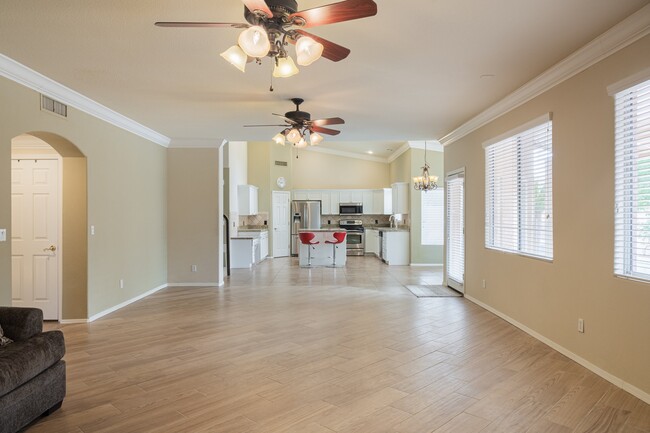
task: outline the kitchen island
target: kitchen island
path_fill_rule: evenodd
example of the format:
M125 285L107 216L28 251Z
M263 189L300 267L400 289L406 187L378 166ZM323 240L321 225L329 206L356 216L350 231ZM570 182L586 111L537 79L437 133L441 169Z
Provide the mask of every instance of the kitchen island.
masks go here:
M325 242L335 240L334 235L335 232L345 232L346 230L338 228L330 228L328 229L301 229L298 233L309 232L314 233L315 237L312 242L318 242L318 244L310 245L304 245L299 242L299 263L300 267L308 267L308 261L309 249L311 249L311 267L333 267L333 260L334 248L336 248L336 262L334 267L345 267L347 258L347 248L346 241L339 244L333 245Z

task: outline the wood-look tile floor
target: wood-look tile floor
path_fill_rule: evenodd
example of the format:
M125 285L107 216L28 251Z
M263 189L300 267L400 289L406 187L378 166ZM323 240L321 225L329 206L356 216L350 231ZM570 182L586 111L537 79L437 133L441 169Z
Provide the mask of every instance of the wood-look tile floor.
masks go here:
M374 258L351 258L346 269L299 269L294 259L267 260L252 272L236 270L225 288L168 288L88 325L48 325L63 329L67 340L68 393L61 410L31 426L29 432L65 433L116 432L243 432L344 433L509 432L650 432L650 406L613 385L464 298L416 298L404 288L404 284L440 284L442 277L440 268L387 267Z

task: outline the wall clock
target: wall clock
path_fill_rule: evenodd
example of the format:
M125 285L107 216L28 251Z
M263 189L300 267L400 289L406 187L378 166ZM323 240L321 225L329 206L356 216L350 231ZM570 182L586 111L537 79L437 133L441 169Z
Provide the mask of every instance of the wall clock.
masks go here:
M286 179L283 177L278 177L278 178L276 182L278 187L282 189L286 186Z

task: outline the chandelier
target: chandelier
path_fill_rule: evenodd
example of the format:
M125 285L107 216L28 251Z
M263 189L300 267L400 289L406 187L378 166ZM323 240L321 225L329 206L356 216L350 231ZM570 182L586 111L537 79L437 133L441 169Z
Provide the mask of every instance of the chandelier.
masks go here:
M414 187L415 190L424 191L428 191L433 190L437 188L438 176L433 176L428 173L430 168L426 161L426 156L427 152L426 147L427 143L425 140L424 159L424 165L422 168L422 175L418 177L413 177Z

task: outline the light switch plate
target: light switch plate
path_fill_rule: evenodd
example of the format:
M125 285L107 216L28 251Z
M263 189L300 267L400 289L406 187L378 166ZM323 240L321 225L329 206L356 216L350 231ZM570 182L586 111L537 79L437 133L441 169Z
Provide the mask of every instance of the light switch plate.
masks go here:
M6 242L7 230L5 229L0 229L0 242Z

